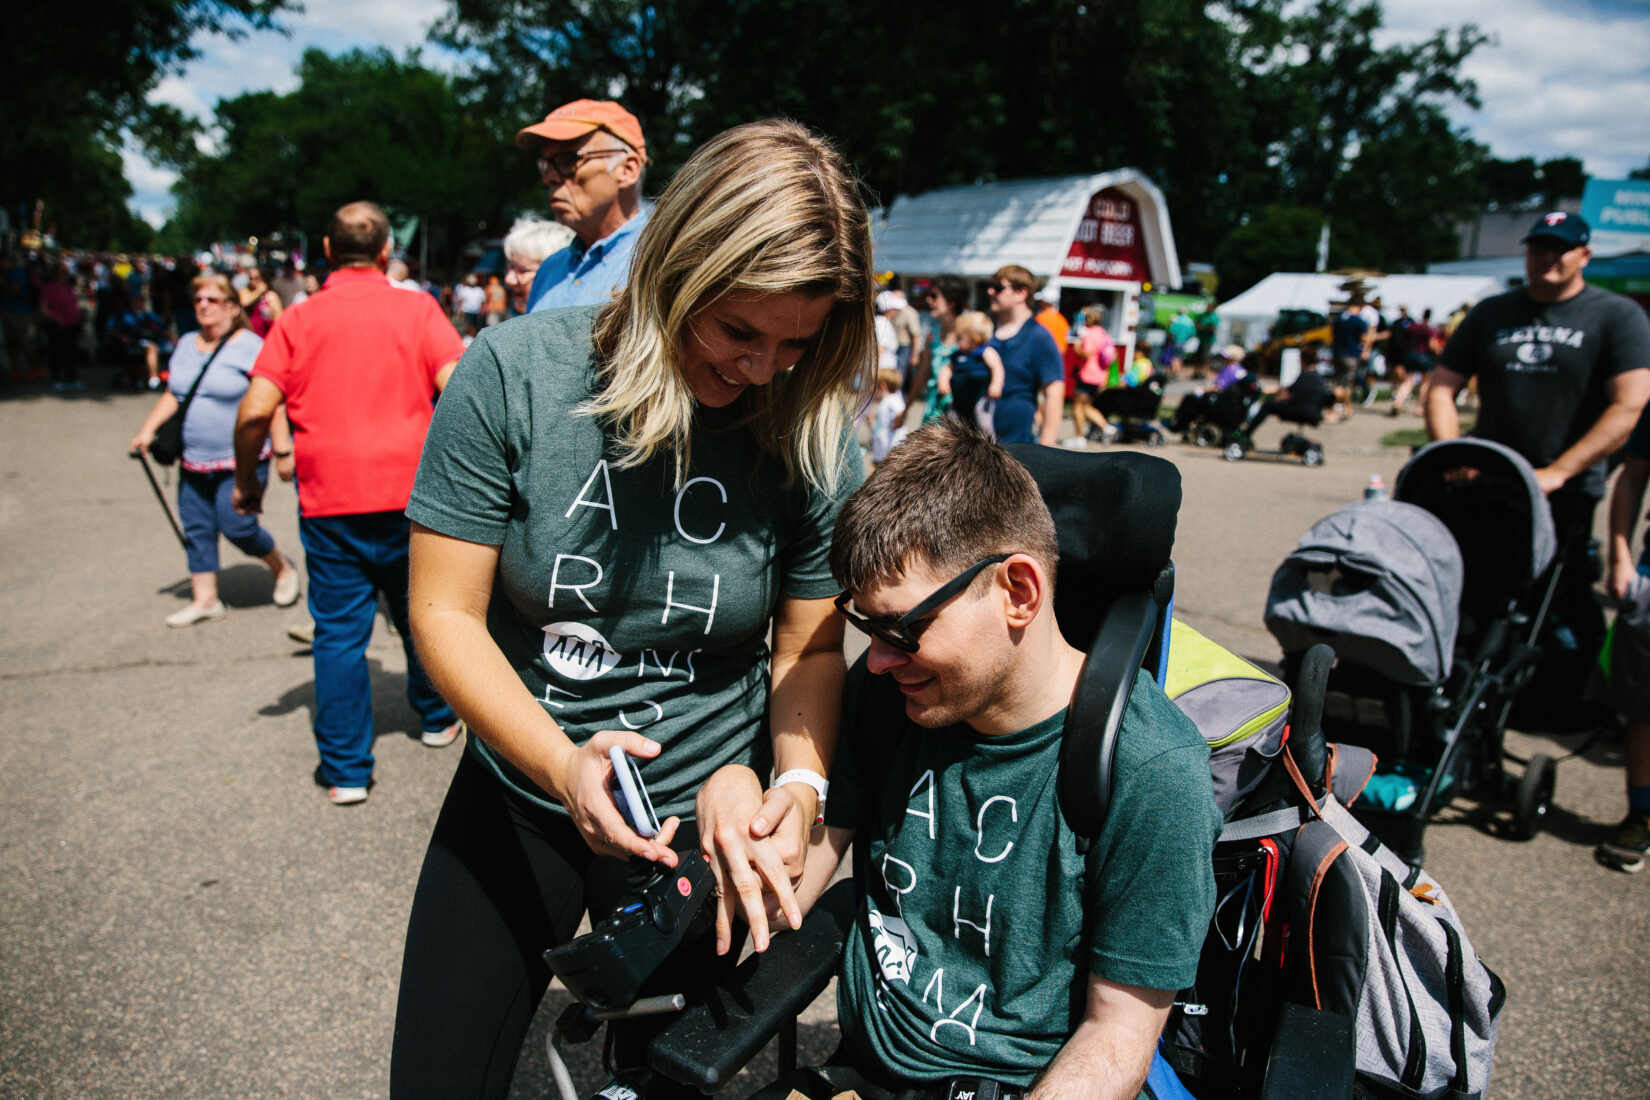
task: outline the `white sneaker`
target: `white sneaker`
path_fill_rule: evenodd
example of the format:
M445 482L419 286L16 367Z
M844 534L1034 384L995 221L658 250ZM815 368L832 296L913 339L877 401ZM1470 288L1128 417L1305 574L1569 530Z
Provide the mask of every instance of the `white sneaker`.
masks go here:
M1066 449L1079 450L1086 450L1088 446L1087 440L1080 436L1073 436L1063 440L1060 445Z
M291 558L286 558L287 570L276 578L273 591L273 603L279 607L288 607L296 603L300 593L300 582L298 572Z
M199 623L219 620L226 616L226 608L220 599L208 607L202 608L192 603L168 616L165 620L167 627L178 628L191 626Z
M466 729L465 723L460 719L444 729L440 730L422 732L420 740L423 745L433 748L443 748L453 743Z
M313 621L305 621L291 624L286 627L287 636L295 642L305 645L313 645L315 629Z
M333 786L328 789L328 797L333 804L341 806L362 803L368 799L368 791L366 787L345 787Z

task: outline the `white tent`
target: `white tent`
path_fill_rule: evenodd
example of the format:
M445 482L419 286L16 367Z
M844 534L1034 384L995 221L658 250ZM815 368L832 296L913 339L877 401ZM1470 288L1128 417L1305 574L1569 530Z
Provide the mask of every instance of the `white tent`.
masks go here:
M1346 300L1341 288L1349 276L1324 273L1274 273L1243 293L1218 306L1223 325L1230 325L1231 340L1253 347L1265 341L1269 328L1283 309L1308 309L1328 315L1331 303ZM1383 314L1395 316L1400 305L1409 306L1412 316L1419 317L1428 308L1440 320L1464 303L1472 303L1505 290L1503 281L1491 275L1481 275L1394 275L1366 278L1370 297L1379 299Z

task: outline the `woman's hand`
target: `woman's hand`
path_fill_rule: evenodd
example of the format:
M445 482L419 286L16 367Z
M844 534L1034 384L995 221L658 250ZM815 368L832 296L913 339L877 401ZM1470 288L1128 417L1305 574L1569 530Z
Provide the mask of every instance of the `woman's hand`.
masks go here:
M140 453L147 453L148 449L154 438L154 430L146 426L134 436L129 445L129 453L134 455Z
M718 895L715 924L717 954L725 954L730 949L732 920L736 912L742 912L751 931L755 950L764 952L768 946L770 916L781 916L792 929L800 927L802 914L793 890L793 879L800 876L807 836L806 828L802 832L803 850L796 855L794 871L773 832L788 819L782 803L796 804L790 793L770 791L765 799L759 778L750 768L733 764L719 769L701 788L696 802L702 853L716 880Z
M661 824L659 835L644 839L627 824L615 803L609 785L614 770L607 751L616 744L631 756L649 760L660 753L661 745L634 732L608 730L599 732L582 745L569 746L563 755L551 763L552 793L567 811L589 847L595 854L620 858L635 857L675 868L678 856L669 845L679 826L679 819L673 816Z

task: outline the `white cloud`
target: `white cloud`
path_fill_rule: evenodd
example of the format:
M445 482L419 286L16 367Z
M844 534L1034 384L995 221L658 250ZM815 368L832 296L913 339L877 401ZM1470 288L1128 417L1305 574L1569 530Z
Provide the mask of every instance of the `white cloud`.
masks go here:
M1443 27L1472 22L1495 36L1494 43L1480 47L1466 62L1463 72L1477 82L1483 106L1480 110L1452 109L1451 117L1500 158L1577 156L1592 176L1621 177L1650 157L1650 55L1650 16L1619 4L1554 3L1538 0L1382 0L1385 23L1384 41L1416 41Z

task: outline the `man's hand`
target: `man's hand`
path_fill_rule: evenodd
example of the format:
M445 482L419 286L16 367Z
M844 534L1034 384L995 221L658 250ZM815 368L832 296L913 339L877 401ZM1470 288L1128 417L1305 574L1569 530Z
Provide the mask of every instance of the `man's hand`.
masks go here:
M1551 465L1533 470L1536 482L1544 495L1549 495L1563 486L1568 479L1563 473L1557 471Z
M275 457L275 469L278 477L284 482L292 482L295 477L295 456L289 453Z
M244 484L238 477L232 490L232 506L237 513L251 515L260 514L262 509L263 485L254 479Z
M1618 600L1625 599L1633 579L1637 573L1635 564L1630 557L1612 555L1607 582L1608 592Z

